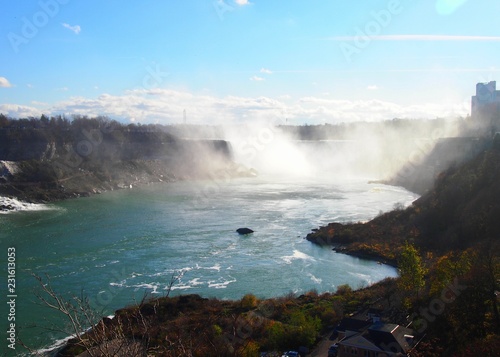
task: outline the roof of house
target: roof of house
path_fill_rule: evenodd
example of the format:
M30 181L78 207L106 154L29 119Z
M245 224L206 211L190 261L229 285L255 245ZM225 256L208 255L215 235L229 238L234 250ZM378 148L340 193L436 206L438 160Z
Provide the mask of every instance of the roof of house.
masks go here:
M384 323L378 322L369 327L368 332L371 338L369 339L372 341L378 346L387 351L400 352L405 352L409 350L410 346L406 337L405 336L413 334L412 330L406 328L396 324L392 324Z
M347 346L358 347L364 349L376 351L381 351L406 354L406 353L410 348L409 340L405 337L412 334L412 330L406 328L396 324L378 322L373 324L359 333L346 336L339 344Z
M360 348L373 351L381 351L382 353L382 350L372 342L370 341L361 334L357 333L359 334L352 335L354 336L347 337L338 343L341 345Z

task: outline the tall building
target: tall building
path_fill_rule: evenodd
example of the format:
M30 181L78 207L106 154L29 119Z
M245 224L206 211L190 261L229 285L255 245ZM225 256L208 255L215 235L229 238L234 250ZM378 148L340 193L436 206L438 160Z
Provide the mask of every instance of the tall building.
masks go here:
M500 130L500 90L496 90L496 81L491 81L487 83L476 83L476 95L472 96L471 105L471 116L473 120L479 122L484 129L494 131Z

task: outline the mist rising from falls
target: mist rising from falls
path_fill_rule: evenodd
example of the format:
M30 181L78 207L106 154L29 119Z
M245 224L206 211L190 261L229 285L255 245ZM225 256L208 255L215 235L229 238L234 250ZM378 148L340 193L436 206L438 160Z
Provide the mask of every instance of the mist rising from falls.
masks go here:
M295 139L275 128L265 127L261 128L249 128L244 134L233 132L230 139L235 161L244 165L255 169L262 175L277 177L300 178L329 177L333 179L355 176L361 177L380 178L384 173L380 171L382 160L379 149L375 143L369 141L363 142L355 140L324 140L316 141Z
M452 120L396 120L374 123L362 123L310 126L278 126L271 124L246 124L236 127L224 128L225 139L231 142L235 161L249 167L254 168L262 175L293 177L325 177L336 179L359 177L370 179L389 179L410 161L422 161L440 138L457 136L466 121L460 119Z

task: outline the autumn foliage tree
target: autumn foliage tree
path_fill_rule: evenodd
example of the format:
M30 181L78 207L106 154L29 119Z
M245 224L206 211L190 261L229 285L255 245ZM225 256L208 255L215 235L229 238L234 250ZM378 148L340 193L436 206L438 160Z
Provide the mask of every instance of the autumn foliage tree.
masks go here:
M398 270L401 278L398 281L398 285L403 292L415 294L418 300L420 289L424 288L426 270L422 261L422 259L417 249L413 245L406 242L403 247L398 263Z

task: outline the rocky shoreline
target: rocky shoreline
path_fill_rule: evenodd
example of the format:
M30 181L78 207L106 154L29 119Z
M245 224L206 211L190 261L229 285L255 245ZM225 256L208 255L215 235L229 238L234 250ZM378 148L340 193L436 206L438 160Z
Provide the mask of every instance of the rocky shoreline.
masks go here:
M375 261L379 264L382 264L390 266L397 269L397 262L395 259L387 260L384 256L370 252L365 252L353 249L354 250L348 250L348 248L343 246L339 247L335 247L331 249L337 253L349 255L360 259L367 260Z
M213 170L172 170L170 162L163 160L136 160L116 162L94 167L86 165L60 173L56 169L58 162L32 160L19 162L0 161L0 195L3 199L0 203L0 212L4 212L20 210L20 205L43 204L81 197L88 197L93 195L121 189L126 189L156 183L166 183L187 180L223 180L241 177L256 177L256 171L229 161Z
M75 117L72 121L59 117L41 120L19 120L7 119L0 131L0 164L0 196L18 200L29 203L45 203L91 195L113 190L127 188L157 182L169 182L182 180L231 178L245 176L254 176L256 172L236 164L233 159L231 144L225 140L198 138L181 138L168 132L170 128L159 125L126 125L100 117L96 118ZM5 211L14 208L11 204L1 203L0 209Z
M305 238L312 243L323 246L331 246L331 249L337 253L349 255L361 259L375 261L381 264L388 265L397 268L397 261L394 257L390 257L386 254L377 252L364 244L361 248L354 242L350 242L351 237L343 236L340 234L335 235L335 231L349 230L350 224L329 223L329 225L320 227L311 231ZM360 223L355 224L359 225Z

